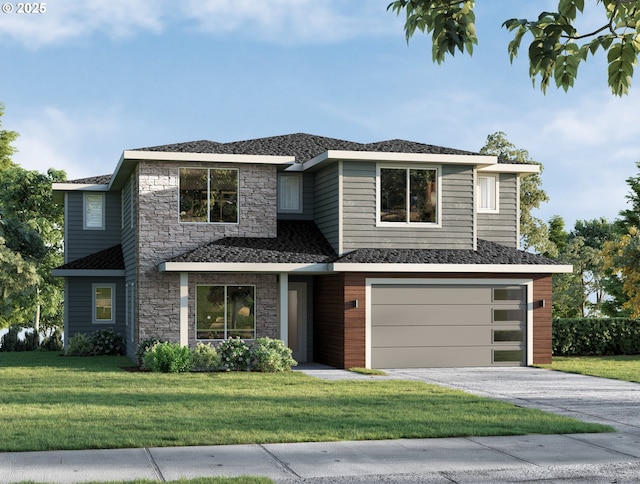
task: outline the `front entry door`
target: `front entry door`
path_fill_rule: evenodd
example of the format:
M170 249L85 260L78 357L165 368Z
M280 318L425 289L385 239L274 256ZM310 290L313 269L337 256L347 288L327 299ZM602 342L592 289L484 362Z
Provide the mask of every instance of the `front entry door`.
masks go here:
M307 285L303 282L290 282L288 293L288 333L289 347L291 348L294 359L299 362L307 362L307 299L306 295Z

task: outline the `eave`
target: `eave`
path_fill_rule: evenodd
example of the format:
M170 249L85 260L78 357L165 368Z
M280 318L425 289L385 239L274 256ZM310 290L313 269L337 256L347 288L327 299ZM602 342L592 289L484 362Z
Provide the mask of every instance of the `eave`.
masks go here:
M302 263L232 263L210 262L163 262L158 267L159 272L224 272L247 273L324 273L331 272L331 264L323 263L314 263L310 264Z
M492 273L515 274L539 274L562 273L573 273L573 265L537 264L429 264L385 263L341 263L337 262L332 264L331 270L334 272L376 272L399 273Z

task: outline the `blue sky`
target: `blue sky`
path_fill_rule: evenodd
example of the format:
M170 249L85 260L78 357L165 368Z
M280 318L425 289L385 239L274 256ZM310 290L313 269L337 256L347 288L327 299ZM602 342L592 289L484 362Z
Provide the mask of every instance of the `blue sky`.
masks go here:
M489 134L504 130L508 139L544 165L543 187L552 199L535 214L545 220L557 213L572 227L576 219L613 218L625 207L626 178L637 174L636 162L640 160L640 73L628 97L612 97L606 83L606 59L601 55L582 66L574 89L567 93L551 88L545 96L531 85L525 56L510 65L506 47L510 37L500 23L511 17L534 17L541 9L554 7L554 1L535 2L483 0L476 7L479 42L471 58L458 54L441 65L432 64L429 39L418 34L407 46L401 20L385 9L389 0L139 0L47 1L45 14L0 14L0 101L6 105L2 128L18 131L16 162L29 169L46 170L49 166L66 170L70 179L113 172L122 150L205 138L222 142L300 132L364 142L398 138L475 151L480 150ZM584 25L597 22L597 10L589 11Z

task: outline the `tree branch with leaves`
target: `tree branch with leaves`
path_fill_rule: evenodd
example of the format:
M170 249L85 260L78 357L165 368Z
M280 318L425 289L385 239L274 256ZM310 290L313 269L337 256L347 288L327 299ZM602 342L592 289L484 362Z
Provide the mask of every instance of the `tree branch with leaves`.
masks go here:
M501 25L515 35L506 48L512 62L518 56L523 39L530 34L531 41L528 47L529 65L529 74L534 86L538 80L544 94L553 79L557 88L567 90L574 86L580 64L600 51L606 52L608 66L607 77L609 86L613 94L620 96L628 94L640 50L640 0L591 0L601 8L602 21L599 26L581 34L576 26L585 10L585 0L559 0L556 11L542 11L535 20L516 18L509 18ZM427 0L395 0L386 8L399 15L405 11L404 31L408 42L418 30L432 35L432 59L440 65L448 54L452 56L458 51L472 55L474 45L478 44L475 23L475 1Z

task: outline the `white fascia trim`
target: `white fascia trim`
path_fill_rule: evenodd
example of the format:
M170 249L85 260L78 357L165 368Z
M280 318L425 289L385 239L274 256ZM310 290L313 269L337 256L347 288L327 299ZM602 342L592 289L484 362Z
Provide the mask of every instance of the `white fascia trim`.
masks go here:
M507 164L502 163L489 166L483 166L478 168L478 172L501 173L517 173L525 175L536 174L540 172L540 166L533 164Z
M244 154L206 153L194 153L172 152L150 151L136 151L128 150L123 152L120 163L124 160L174 161L216 162L241 163L255 163L264 164L287 165L295 163L295 156L257 155Z
M50 273L55 277L125 277L125 270L91 270L69 269L55 269Z
M427 153L412 153L357 151L333 150L329 150L307 161L302 164L302 170L306 171L322 163L330 160L373 161L407 163L432 163L455 164L477 165L484 166L494 166L498 163L496 156L490 155L429 154Z
M222 263L178 262L163 262L158 267L159 272L211 272L264 273L280 273L301 272L324 273L330 271L330 264L322 263L311 264L295 263Z
M569 273L573 272L573 265L532 265L527 264L511 265L489 264L410 264L398 263L394 264L376 263L332 263L332 270L335 272L345 272L418 273L471 273L536 274L561 273Z
M62 182L60 183L53 183L52 186L53 191L108 191L110 185L106 184L84 184L68 183Z

